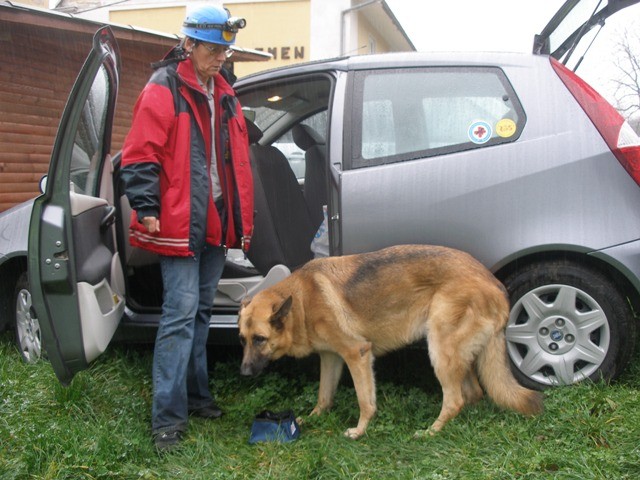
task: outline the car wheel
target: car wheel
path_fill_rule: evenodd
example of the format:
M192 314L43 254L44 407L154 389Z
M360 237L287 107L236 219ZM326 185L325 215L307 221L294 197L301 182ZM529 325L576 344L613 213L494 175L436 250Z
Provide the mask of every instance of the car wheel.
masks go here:
M32 305L30 289L27 273L23 272L17 281L14 295L15 315L15 326L16 342L23 358L26 363L36 363L42 356L42 343L40 325Z
M569 261L555 261L532 264L508 277L504 282L509 292L512 307L506 330L507 347L514 373L520 383L530 388L541 389L549 386L573 384L585 379L609 381L619 375L631 357L636 339L636 322L626 297L615 284L600 272Z

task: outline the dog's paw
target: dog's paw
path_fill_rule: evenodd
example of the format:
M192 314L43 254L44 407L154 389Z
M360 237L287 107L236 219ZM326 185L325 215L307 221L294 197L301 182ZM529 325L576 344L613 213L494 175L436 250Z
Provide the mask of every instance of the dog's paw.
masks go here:
M426 429L424 429L416 431L413 436L414 439L424 439L432 437L436 434L436 433L437 432L430 428Z
M325 410L317 406L316 406L309 415L309 417L318 416L320 416Z
M344 433L344 436L353 440L359 439L364 433L364 432L357 428L349 428L351 429L347 429Z

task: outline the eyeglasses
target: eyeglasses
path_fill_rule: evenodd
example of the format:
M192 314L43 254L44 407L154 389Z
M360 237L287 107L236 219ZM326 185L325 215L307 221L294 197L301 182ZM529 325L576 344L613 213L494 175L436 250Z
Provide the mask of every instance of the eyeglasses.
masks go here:
M218 56L224 52L225 58L229 58L233 55L233 50L225 47L221 45L208 45L199 41L199 44L206 48L211 56Z

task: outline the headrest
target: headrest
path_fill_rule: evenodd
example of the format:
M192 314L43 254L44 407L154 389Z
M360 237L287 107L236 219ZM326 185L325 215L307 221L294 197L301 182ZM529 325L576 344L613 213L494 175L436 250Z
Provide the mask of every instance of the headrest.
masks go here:
M292 129L292 135L294 143L301 149L305 151L314 146L319 145L324 145L326 140L317 132L307 125L301 124L297 124Z
M263 133L256 124L251 121L245 117L245 122L247 126L247 130L249 139L249 145L254 144L258 142L262 137Z

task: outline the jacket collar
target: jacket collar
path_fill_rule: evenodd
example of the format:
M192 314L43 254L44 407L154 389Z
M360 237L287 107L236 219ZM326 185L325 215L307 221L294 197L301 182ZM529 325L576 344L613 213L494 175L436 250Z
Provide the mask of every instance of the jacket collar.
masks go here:
M195 70L193 63L189 57L183 61L180 62L177 66L177 73L182 82L192 89L193 89L204 94L206 93L201 87L196 75Z
M201 87L196 74L194 65L190 58L188 58L179 63L177 67L177 73L181 80L189 87L201 93L206 94L206 92ZM215 90L221 93L233 93L233 91L226 79L226 75L221 73L213 77Z

